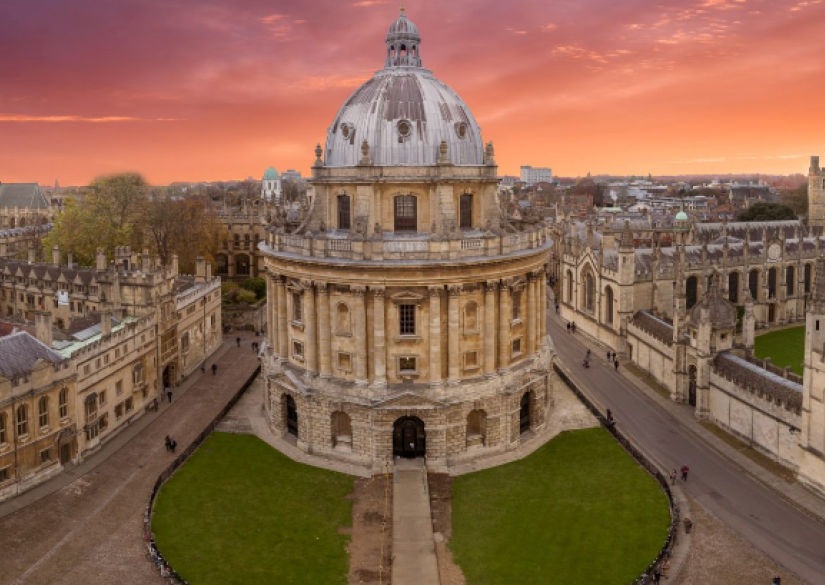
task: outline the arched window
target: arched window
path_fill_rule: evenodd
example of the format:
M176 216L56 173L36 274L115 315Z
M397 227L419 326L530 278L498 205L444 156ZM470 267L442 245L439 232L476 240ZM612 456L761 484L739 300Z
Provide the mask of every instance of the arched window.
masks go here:
M754 269L749 272L748 279L749 292L753 300L756 301L758 300L759 274L758 269Z
M338 229L345 230L351 230L351 199L349 195L337 195L338 223Z
M613 316L614 308L613 310L614 298L612 287L607 286L605 290L605 323L612 325L614 321Z
M467 447L478 446L483 446L486 441L486 411L477 409L472 411L467 415L466 434Z
M250 247L250 236L249 234L245 234L244 237L244 247L245 249L249 249Z
M3 445L7 443L6 418L6 413L0 413L0 445Z
M465 332L478 331L478 304L474 301L469 301L464 308L464 328Z
M331 414L331 423L332 445L334 449L341 450L351 451L352 447L352 426L350 417L346 412L338 411Z
M335 330L337 335L349 335L351 332L351 325L350 312L347 305L344 303L339 303L336 305L335 316Z
M68 417L68 388L62 388L59 393L59 415L62 420Z
M235 259L236 267L236 275L249 275L250 269L249 256L245 254L238 254Z
M735 271L731 271L728 276L728 291L729 301L734 304L738 304L739 300L739 294L738 296L739 286L739 273Z
M398 232L413 232L417 231L417 201L415 196L409 195L399 195L394 198L394 230Z
M777 273L776 268L770 268L768 274L768 298L776 298L777 278Z
M240 234L235 233L233 237L234 241L234 246L236 249L240 248Z
M794 266L786 266L786 284L787 296L793 296L795 293L795 271Z
M472 228L473 222L473 194L461 194L459 201L459 220L460 224L459 227L463 229L468 229Z
M532 425L532 418L531 405L532 393L528 391L523 394L520 400L519 427L521 435L522 434L529 431Z
M573 302L573 278L572 271L568 270L566 274L567 290L567 300L568 304Z
M38 404L38 422L40 428L47 427L49 423L48 402L48 397L44 396L39 399Z
M19 437L27 435L28 431L28 422L27 420L28 416L27 409L26 405L20 405L17 409L16 416L17 414L17 436Z
M698 298L698 280L696 276L690 276L686 282L686 307L689 309L693 307L696 303Z
M805 294L810 293L811 287L811 263L806 263L804 269L804 290Z
M217 270L217 275L224 275L228 274L228 259L227 255L223 254L216 254Z

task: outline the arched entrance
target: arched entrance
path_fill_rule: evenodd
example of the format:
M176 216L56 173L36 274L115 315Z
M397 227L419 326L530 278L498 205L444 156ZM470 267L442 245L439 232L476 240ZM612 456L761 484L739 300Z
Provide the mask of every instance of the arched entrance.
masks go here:
M290 395L286 395L285 400L286 414L287 432L298 438L298 414L296 404L293 397Z
M697 369L695 365L691 365L688 370L689 379L688 390L688 401L690 405L695 407L697 402Z
M174 369L175 369L173 364L169 364L164 368L162 376L163 388L167 388L171 387L173 382L174 376Z
M773 324L776 320L776 304L772 303L768 305L768 321Z
M424 423L421 419L411 416L407 416L398 419L394 424L393 433L393 455L398 457L413 458L420 456L424 456L426 452L426 436Z
M531 426L531 392L525 392L521 398L520 405L520 417L519 421L520 427L520 433L522 434L530 430Z

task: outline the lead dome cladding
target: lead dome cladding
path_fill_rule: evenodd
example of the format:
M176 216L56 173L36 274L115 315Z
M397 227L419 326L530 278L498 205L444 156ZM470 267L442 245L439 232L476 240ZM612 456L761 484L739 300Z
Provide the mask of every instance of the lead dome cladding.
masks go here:
M325 153L325 167L356 167L362 159L362 144L365 139L369 145L372 164L382 166L420 166L435 165L439 160L439 148L442 141L447 144L447 160L454 165L478 166L484 164L483 144L480 129L470 109L457 93L421 65L419 30L403 12L390 26L386 37L387 53L384 68L355 91L339 110L328 132Z

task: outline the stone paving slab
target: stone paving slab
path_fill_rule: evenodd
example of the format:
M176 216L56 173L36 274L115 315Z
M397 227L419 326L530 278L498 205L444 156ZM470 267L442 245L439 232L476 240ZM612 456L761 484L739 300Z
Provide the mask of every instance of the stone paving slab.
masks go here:
M427 491L426 468L423 457L402 462L401 469L396 471L393 487L393 546L392 585L439 585L439 576L436 556L429 496Z
M43 485L38 498L0 519L0 584L31 585L143 585L163 582L146 558L143 536L143 519L148 498L157 476L174 458L166 451L163 440L168 433L174 436L180 447L189 444L219 412L255 370L258 363L249 345L253 337L242 335L242 348L234 348L234 335L208 363L218 363L218 375L194 373L176 390L173 403L163 409L136 435L122 438L123 443L101 461L89 462L89 468L79 466L68 482L63 476L55 477L58 487ZM99 452L91 458L104 457Z

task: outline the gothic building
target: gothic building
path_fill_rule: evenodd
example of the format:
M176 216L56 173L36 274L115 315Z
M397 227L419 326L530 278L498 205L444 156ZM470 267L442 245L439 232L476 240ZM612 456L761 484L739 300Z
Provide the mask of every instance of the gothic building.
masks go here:
M274 432L290 437L305 451L378 469L394 456L426 455L431 465L443 467L511 449L543 428L552 404L552 347L546 334L546 258L549 245L543 223L510 222L502 215L497 198L498 177L492 142L485 146L473 114L459 96L423 66L419 31L403 12L387 32L384 66L343 104L329 127L325 148L317 147L311 182L313 194L307 215L295 228L276 215L260 248L264 255L268 290L268 354L264 361L266 407Z

